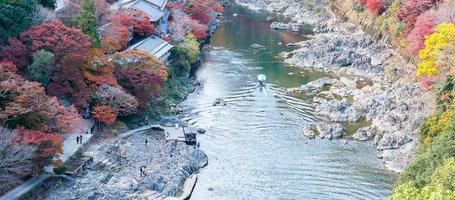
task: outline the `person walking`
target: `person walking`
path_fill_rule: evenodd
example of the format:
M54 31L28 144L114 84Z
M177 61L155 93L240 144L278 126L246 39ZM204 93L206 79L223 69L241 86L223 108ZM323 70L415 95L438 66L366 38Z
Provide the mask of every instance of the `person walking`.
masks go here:
M145 138L145 146L147 146L148 142L148 138Z
M141 166L140 170L141 176L146 176L146 166Z
M79 136L76 137L77 144L79 144L80 140Z
M79 136L80 144L82 144L83 140L83 136L81 135Z

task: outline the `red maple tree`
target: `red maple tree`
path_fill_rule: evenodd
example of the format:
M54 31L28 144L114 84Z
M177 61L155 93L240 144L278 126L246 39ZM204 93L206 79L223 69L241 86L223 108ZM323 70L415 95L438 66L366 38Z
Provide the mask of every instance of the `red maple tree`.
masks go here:
M426 11L434 7L437 7L441 2L442 4L442 0L408 0L400 9L397 13L396 16L399 20L404 22L406 25L405 29L403 32L404 35L408 35L410 31L414 28L414 25L417 19L417 17Z
M408 36L409 44L408 49L410 53L415 55L416 54L422 49L425 47L425 36L433 32L433 29L435 25L435 20L436 18L434 12L430 11L428 11L423 14L418 17L417 16L416 23L414 29L410 32Z
M20 39L30 52L32 54L39 50L44 49L52 52L55 56L57 63L64 58L77 59L85 60L89 50L92 46L90 36L83 34L81 30L75 28L71 28L66 26L59 21L56 20L49 23L45 23L32 27L20 35Z
M367 0L366 4L369 11L375 15L377 15L381 14L384 10L384 4L383 0Z

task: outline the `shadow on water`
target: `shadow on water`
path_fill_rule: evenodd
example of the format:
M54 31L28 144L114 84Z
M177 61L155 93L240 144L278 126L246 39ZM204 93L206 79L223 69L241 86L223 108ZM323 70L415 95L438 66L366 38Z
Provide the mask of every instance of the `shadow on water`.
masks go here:
M210 46L205 51L204 63L197 72L196 76L204 85L192 94L182 104L184 111L184 120L197 127L204 127L208 133L199 136L201 147L209 156L209 165L200 172L199 179L191 199L199 200L214 199L359 199L382 199L390 193L395 176L387 171L376 157L376 151L372 144L362 142L350 141L347 145L340 141L308 140L301 135L301 125L305 122L320 122L326 120L316 114L313 107L300 98L287 95L284 88L297 86L327 75L320 72L303 71L296 68L286 67L278 54L291 48L277 43L285 44L305 40L304 34L286 33L270 30L265 19L267 15L237 8L226 12L225 22L213 37ZM266 73L269 83L265 89L258 88L256 76L261 73ZM212 106L217 97L226 100L227 106ZM260 44L262 48L251 48L251 44ZM234 17L233 12L239 15Z

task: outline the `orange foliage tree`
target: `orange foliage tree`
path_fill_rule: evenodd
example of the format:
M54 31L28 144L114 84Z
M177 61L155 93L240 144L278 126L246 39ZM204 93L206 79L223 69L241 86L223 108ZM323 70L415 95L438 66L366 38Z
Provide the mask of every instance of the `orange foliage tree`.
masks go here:
M83 72L82 72L86 82L88 85L91 91L95 91L99 86L105 84L113 86L118 86L117 81L113 73L114 71L114 66L108 59L105 54L103 50L99 49L91 49L89 53L87 61Z
M116 120L118 113L119 112L115 109L109 106L104 106L100 105L102 106L95 106L92 111L92 113L96 120L97 120L104 123L109 125L113 124Z
M161 62L148 52L136 50L126 50L128 51L118 52L112 56L112 61L115 66L115 70L114 73L116 76L120 85L137 98L141 106L147 106L152 97L158 94L161 90L162 85L167 79L168 74L167 69Z

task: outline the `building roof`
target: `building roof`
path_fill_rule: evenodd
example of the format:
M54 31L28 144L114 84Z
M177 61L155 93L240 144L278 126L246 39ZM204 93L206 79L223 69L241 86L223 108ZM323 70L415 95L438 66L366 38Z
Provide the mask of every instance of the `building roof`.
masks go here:
M169 0L145 0L157 6L160 10L164 10L166 5L168 1Z
M170 49L174 46L159 38L155 36L151 36L129 47L128 49L133 49L145 51L152 53L155 57L160 58L165 54L170 51Z
M168 2L168 0L142 0L151 4L157 8L161 10L164 10ZM139 0L118 0L118 1L113 4L120 5L129 4ZM63 0L59 0L57 1L61 1Z
M152 0L137 0L135 1L131 1L126 3L122 5L122 8L131 8L143 11L144 12L151 18L151 21L157 21L161 19L165 13L163 9L162 11L158 6L151 2L150 1ZM156 1L162 1L160 0L153 0Z

